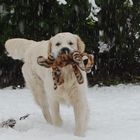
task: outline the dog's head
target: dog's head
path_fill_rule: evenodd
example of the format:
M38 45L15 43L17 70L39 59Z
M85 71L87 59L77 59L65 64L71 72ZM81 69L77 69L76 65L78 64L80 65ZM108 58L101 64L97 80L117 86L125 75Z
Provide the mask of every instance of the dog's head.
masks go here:
M74 52L72 51L76 51L76 50L81 52L82 53L83 53L85 49L85 45L83 41L82 41L80 37L74 34L66 32L67 33L59 33L52 37L49 41L49 45L48 48L49 46L48 52L49 56L51 54L55 58L61 53L63 53L68 54Z
M54 60L59 58L59 54L61 56L67 55L67 56L75 51L77 51L81 53L83 53L85 50L85 45L84 43L79 36L71 33L66 32L68 33L59 33L57 34L48 41L48 59L44 58L43 56L39 56L37 59L38 64L45 67L49 68L51 66L47 64L53 64Z

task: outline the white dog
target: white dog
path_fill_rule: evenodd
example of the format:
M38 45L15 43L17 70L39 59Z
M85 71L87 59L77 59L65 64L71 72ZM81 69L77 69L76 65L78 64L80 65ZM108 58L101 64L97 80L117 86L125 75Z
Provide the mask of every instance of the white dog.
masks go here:
M27 84L27 85L31 90L35 99L35 100L40 107L45 118L48 122L56 126L60 126L62 123L61 116L60 118L59 105L61 103L67 103L72 105L74 110L75 120L75 135L80 136L84 136L86 128L88 115L88 108L86 96L85 94L87 89L87 84L86 73L82 71L81 72L84 78L84 83L82 84L78 84L71 65L67 65L67 66L62 68L63 77L65 82L56 89L58 90L54 90L53 85L52 73L52 69L50 68L45 68L39 65L38 66L37 60L38 56L44 56L46 59L50 53L55 57L57 57L58 53L61 51L65 51L72 52L76 50L78 50L82 52L84 52L85 48L85 46L83 42L80 38L79 36L69 33L60 33L49 39L51 40L37 42L35 41L24 39L18 39L20 38L13 39L9 39L5 44L6 50L8 51L9 55L13 57L15 59L23 59L25 63L24 64L22 68L23 75Z

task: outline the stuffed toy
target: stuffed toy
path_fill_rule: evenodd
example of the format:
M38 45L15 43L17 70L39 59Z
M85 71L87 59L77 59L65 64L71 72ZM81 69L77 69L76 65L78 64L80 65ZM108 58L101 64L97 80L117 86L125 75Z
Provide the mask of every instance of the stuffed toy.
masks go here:
M52 75L54 83L54 89L57 89L57 85L58 86L64 83L64 79L62 75L61 69L66 66L68 65L72 65L73 71L76 77L78 83L81 84L84 82L83 76L82 75L80 69L83 71L88 72L90 72L91 68L93 67L94 61L93 55L85 53L80 53L79 51L75 51L73 52L68 54L62 53L59 54L56 59L51 55L48 56L48 59L46 59L42 56L40 56L37 58L37 62L38 64L47 68L52 68Z

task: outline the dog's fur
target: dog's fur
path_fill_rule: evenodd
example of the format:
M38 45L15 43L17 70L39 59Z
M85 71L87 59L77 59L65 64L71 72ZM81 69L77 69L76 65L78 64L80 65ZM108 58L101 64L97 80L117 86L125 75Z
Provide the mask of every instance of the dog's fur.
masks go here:
M67 66L62 68L62 72L64 79L65 82L56 89L58 90L54 90L53 84L52 73L52 69L50 68L47 69L37 64L37 59L40 55L46 58L51 54L56 58L58 54L61 49L65 47L69 48L71 52L75 50L79 50L82 54L84 52L85 46L83 42L80 38L79 36L69 33L59 33L47 41L36 42L31 40L21 39L15 38L17 39L12 39L8 40L5 44L6 50L8 51L9 55L16 59L23 59L25 63L24 64L22 68L23 75L27 84L27 85L31 90L35 99L35 100L40 107L45 118L48 122L57 126L61 126L62 122L60 115L59 108L60 103L65 103L70 104L73 106L75 118L75 135L80 136L84 136L86 128L88 115L88 106L86 96L87 84L86 73L83 71L81 71L82 74L84 79L84 83L82 84L78 84L74 73L71 65L67 65Z

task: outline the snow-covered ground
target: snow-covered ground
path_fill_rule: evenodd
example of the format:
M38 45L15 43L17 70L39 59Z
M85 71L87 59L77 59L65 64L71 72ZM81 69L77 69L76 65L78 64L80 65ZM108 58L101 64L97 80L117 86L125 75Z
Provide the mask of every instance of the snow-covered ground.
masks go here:
M12 90L8 89L0 90L0 122L11 118L18 119L17 123L14 129L10 128L0 128L0 140L83 140L81 139L90 140L140 140L140 85L128 85L122 85L107 87L96 87L90 88L87 94L89 104L90 108L90 120L86 135L84 138L77 137L73 135L74 125L74 118L73 113L71 107L62 106L61 111L62 117L64 121L62 127L58 128L50 125L46 123L42 115L40 110L37 105L36 105L30 92L28 89ZM22 116L28 114L26 113L32 114L24 120L18 120Z

